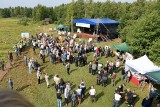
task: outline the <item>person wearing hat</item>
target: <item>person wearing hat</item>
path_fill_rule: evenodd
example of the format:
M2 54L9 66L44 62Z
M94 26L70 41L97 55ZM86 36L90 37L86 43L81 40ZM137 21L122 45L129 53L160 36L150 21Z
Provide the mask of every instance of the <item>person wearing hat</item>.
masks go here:
M59 88L56 94L57 98L58 107L62 107L62 99L61 94Z
M89 92L92 103L94 101L95 103L96 99L95 97L96 91L92 85L91 88Z

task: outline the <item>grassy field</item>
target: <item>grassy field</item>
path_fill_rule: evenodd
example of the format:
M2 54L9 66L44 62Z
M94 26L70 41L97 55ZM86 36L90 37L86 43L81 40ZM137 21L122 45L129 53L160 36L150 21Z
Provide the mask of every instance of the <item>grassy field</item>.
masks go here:
M20 20L16 19L7 18L3 19L5 18L0 18L0 24L1 22L0 27L0 57L5 59L5 60L7 59L6 55L9 50L13 50L13 46L20 40L22 39L20 35L21 35L22 32L28 32L32 35L36 35L34 34L41 32L45 32L50 34L54 32L49 32L49 28L53 28L54 30L55 26L55 25L52 24L48 25L42 25L31 23L30 22L28 26L25 26L18 24L18 21Z
M109 80L106 87L102 87L101 85L96 85L96 75L92 75L88 73L88 66L81 67L77 67L76 68L74 64L71 65L71 75L67 75L65 68L61 63L55 65L50 63L48 58L46 59L46 63L42 65L42 61L38 59L38 54L33 54L32 49L28 49L24 52L28 56L38 60L42 66L42 70L45 74L46 71L50 76L50 84L53 84L53 77L56 73L57 74L66 81L70 81L72 90L76 90L82 79L83 79L87 88L86 97L85 99L79 107L112 107L112 103L115 89L119 85L123 83L120 79L120 71L116 80L116 86L114 87L111 86L110 79ZM20 93L26 97L32 102L34 103L36 107L57 107L56 92L53 85L48 89L46 86L46 84L44 80L43 83L39 85L37 84L36 71L31 74L28 73L28 70L26 66L24 66L23 61L23 57L21 56L15 63L12 68L4 78L2 82L0 83L0 87L3 89L8 89L8 85L7 81L9 77L11 77L14 83L14 90L16 90ZM37 31L37 29L41 29L44 31L43 27L48 28L54 25L44 26L37 27L40 25L34 24L30 24L29 26L25 26L17 25L17 20L15 19L0 19L1 25L0 25L2 29L0 29L0 37L1 41L6 40L7 42L5 45L2 41L1 43L0 48L2 48L0 55L4 56L1 53L4 53L11 49L13 44L15 44L18 40L22 39L20 37L20 33L23 32L31 32L31 34L35 34ZM143 98L147 95L148 95L148 87L143 91L132 83L128 83L125 89L130 88L131 90L135 90L135 91L138 95L138 96L135 103L135 107L141 107L141 103ZM95 103L91 103L88 93L90 85L94 85L97 92L96 97L96 101ZM110 61L114 61L115 58L107 58L101 57L103 58L99 58L99 62L105 63L107 60ZM112 44L116 41L110 41L112 42L104 43L104 42L96 44L96 45L101 46L103 46L107 44ZM88 55L87 53L88 58L88 62L92 60L93 53L89 53ZM120 107L126 107L125 103L122 101L120 105ZM43 77L44 79L44 74ZM63 101L64 103L64 98Z

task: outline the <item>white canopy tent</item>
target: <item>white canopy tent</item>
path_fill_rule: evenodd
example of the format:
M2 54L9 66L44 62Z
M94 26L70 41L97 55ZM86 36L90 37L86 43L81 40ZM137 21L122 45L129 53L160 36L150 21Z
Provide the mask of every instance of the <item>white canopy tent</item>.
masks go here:
M160 67L159 67L155 65L154 64L151 60L150 62L150 59L145 55L137 59L131 60L126 60L125 66L125 70L128 71L130 68L132 70L133 68L133 70L138 72L142 74L147 74L145 73L151 72L160 71Z

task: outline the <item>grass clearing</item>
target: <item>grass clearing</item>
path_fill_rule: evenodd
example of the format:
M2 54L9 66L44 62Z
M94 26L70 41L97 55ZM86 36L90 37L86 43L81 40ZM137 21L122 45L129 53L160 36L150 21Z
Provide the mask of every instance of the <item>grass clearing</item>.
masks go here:
M106 87L102 87L101 85L95 85L96 83L96 75L92 75L88 73L88 66L81 67L77 67L76 68L74 64L71 65L71 75L68 76L64 66L60 63L56 64L57 65L52 64L49 62L49 58L47 57L46 59L46 63L41 67L43 67L43 72L47 72L50 76L50 84L53 84L53 77L56 73L57 74L66 81L70 81L71 83L72 92L77 89L77 87L82 79L84 80L87 90L86 94L86 98L79 107L112 107L112 105L114 94L115 88L123 82L119 80L121 73L119 72L116 80L118 80L118 81L115 87L111 87L110 78L109 80ZM16 90L24 96L28 98L31 102L35 104L36 107L56 107L57 105L56 92L54 88L54 86L52 86L48 89L46 86L45 80L42 84L38 85L37 83L36 72L34 72L31 74L28 73L28 69L23 63L23 57L21 56L18 61L16 61L12 68L7 74L4 78L2 82L0 83L0 87L3 89L8 89L8 78L11 77L13 81L14 85L14 90ZM1 57L6 57L5 54L8 50L10 50L17 41L21 39L20 37L20 33L23 32L31 32L29 33L34 34L38 31L42 30L41 32L47 31L46 30L50 27L54 26L55 25L40 26L36 24L32 24L28 26L25 26L17 25L17 19L0 19L1 25L0 34L0 40L4 42L4 40L6 40L6 44L1 43L0 48L0 53ZM135 91L138 95L138 97L135 104L135 107L141 107L141 103L143 98L147 95L148 95L148 87L143 91L136 86L132 83L130 82L125 88L125 89L130 88L131 90L135 90ZM96 102L95 103L91 103L88 93L90 85L94 85L97 92L96 98ZM34 55L32 51L32 49L28 49L26 54L30 57L34 56L33 57L39 61L41 65L42 65L42 61L38 59L38 54ZM107 60L110 61L115 59L113 58L105 58L103 57L99 59L99 62L105 63ZM118 41L112 41L107 43L103 42L96 44L98 46L103 46L107 44L112 44ZM93 53L89 53L88 56L88 62L93 60L92 59ZM126 106L124 102L120 103L120 107L124 107ZM63 98L65 97L62 94ZM8 35L13 35L11 36ZM44 74L43 77L44 79ZM64 98L63 101L64 103ZM70 103L69 106L70 107Z

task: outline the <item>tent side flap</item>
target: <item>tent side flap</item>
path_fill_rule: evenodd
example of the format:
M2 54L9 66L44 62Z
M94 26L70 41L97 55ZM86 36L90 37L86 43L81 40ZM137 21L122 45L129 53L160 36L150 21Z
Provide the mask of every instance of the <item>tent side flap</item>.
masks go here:
M158 84L160 84L160 71L156 71L158 72L149 72L144 75L147 77Z

